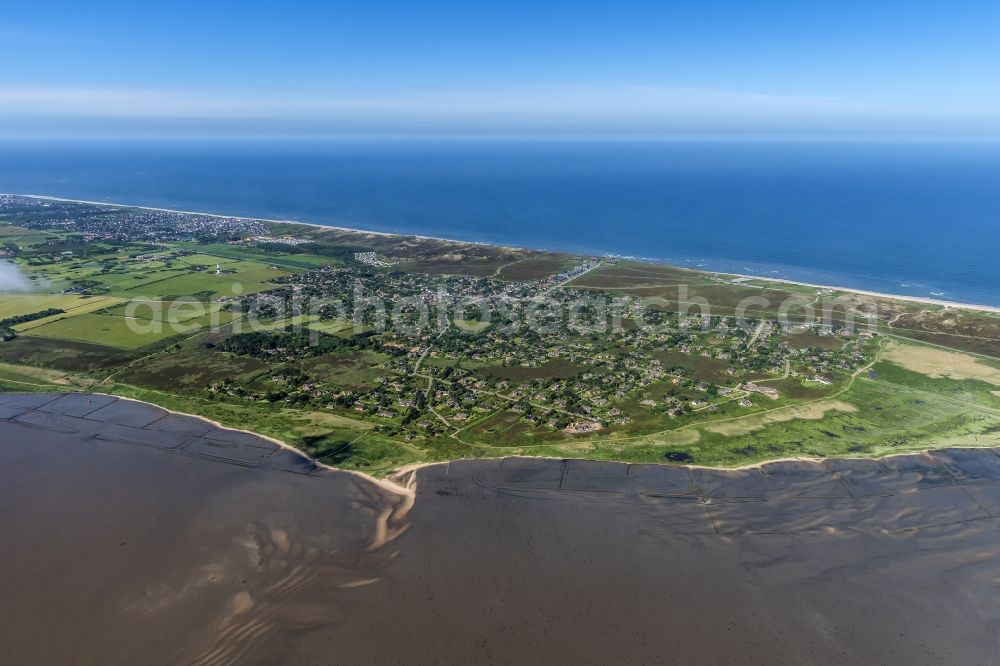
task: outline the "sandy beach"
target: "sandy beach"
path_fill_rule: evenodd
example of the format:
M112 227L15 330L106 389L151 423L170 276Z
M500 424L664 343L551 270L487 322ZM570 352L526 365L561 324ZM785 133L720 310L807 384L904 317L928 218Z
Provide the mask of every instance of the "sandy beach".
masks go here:
M467 241L433 236L384 232L337 226L316 224L297 220L239 216L145 206L87 200L69 199L44 195L28 194L0 193L0 196L15 196L46 201L84 204L117 208L145 210L172 213L202 216L216 219L226 219L285 224L293 224L325 230L331 230L387 237L407 237L441 241L465 245L479 245L494 246L491 244L472 241Z
M0 640L11 663L146 664L400 663L415 664L655 663L886 664L990 663L996 656L1000 600L994 592L1000 558L1000 450L953 449L874 460L782 461L736 470L522 458L457 461L402 470L383 486L359 475L325 469L271 441L142 403L93 394L0 394L0 504L7 516L0 528L5 563L0 569Z
M758 276L734 274L737 278L751 279L771 283L788 284L859 295L924 304L984 312L1000 313L1000 307L965 303L929 298L893 294L829 285L801 282L776 278L765 278Z
M540 248L526 248L431 236L373 231L361 229L311 223L294 220L286 220L218 214L96 201L69 199L44 195L28 194L0 193L0 196L19 196L33 199L114 207L204 216L219 219L231 219L300 225L323 230L330 230L387 237L407 237L476 246L485 246L543 251L548 251ZM910 296L798 281L736 273L719 273L671 265L671 267L698 273L714 273L742 279L749 279L771 283L795 285L819 289L825 289L872 297L991 313L1000 313L1000 307L914 296Z

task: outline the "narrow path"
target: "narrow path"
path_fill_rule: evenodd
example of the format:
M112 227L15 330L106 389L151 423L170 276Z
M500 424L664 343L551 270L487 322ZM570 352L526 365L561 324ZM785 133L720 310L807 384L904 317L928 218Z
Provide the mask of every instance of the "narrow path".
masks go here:
M415 364L411 376L427 378L428 384L425 390L425 397L428 410L449 429L454 429L453 425L438 412L433 408L433 400L432 389L435 378L431 375L419 375L420 367L432 348L434 342L444 334L449 329L450 323L442 329L427 345Z
M428 344L418 359L411 374L415 376L419 375L420 367L430 351L434 341L435 341L439 338L449 329L450 325L444 327Z
M434 380L434 376L428 376L428 384L425 390L425 394L427 405L427 409L449 429L453 429L455 427L438 412L434 409L432 391Z
M369 434L369 431L364 431L355 438L344 445L335 451L313 459L317 462L319 462L326 458L339 454L350 447L364 437Z
M114 377L140 363L168 352L176 344L184 344L192 339L211 332L211 327L206 330L200 330L177 343L173 343L160 350L139 358L128 364L116 370L102 380L93 382L88 388L92 388L108 382ZM234 318L229 324L240 320L247 316L245 312L238 317Z
M496 271L494 272L493 277L503 279L499 276L503 270L509 267L536 257L532 256L528 256L502 265L498 267Z
M791 366L791 360L786 358L784 362L785 367L782 377L774 377L763 379L754 380L754 383L759 384L784 380L790 378Z
M762 319L747 344L747 348L752 347L762 333L764 329L768 323L766 319Z

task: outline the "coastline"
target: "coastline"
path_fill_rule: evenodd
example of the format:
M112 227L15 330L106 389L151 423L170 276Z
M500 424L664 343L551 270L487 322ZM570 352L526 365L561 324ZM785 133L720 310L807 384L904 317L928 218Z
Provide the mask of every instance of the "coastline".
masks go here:
M160 212L193 215L218 219L224 219L298 225L324 230L332 230L387 237L406 237L440 241L459 244L509 248L514 249L531 249L484 242L454 239L436 236L387 232L360 229L356 228L305 222L297 220L231 215L148 206L66 198L46 195L10 193L0 192L0 196L20 197L45 201L51 201L113 207L118 208L144 210Z
M169 409L161 405L111 393L105 393L98 391L65 391L66 394L77 394L84 395L88 394L104 396L139 404L153 406L170 414L195 418L210 424L220 429L252 435L293 453L322 469L334 472L344 472L358 476L382 488L388 492L406 497L412 500L415 491L411 488L394 482L389 478L393 475L428 465L441 463L419 463L394 471L382 479L354 470L349 470L330 466L310 456L303 451L279 439L257 432L228 426L203 415ZM0 391L0 395L8 392Z
M560 252L543 249L415 234L384 232L290 220L230 215L147 206L85 200L34 194L0 193L0 196L20 197L38 200L142 210L209 217L210 218L297 225L323 230L338 231L387 237L412 238L438 241L470 246L481 246L544 252ZM950 308L956 308L1000 315L1000 306L996 306L882 292L833 285L819 284L788 279L764 277L754 275L697 269L649 260L644 262L681 270L772 283L793 285L819 289L825 289L852 294ZM644 260L632 260L642 264ZM565 252L561 254L578 254Z
M939 306L946 308L955 308L1000 314L1000 306L994 306L914 296L887 293L830 285L820 284L777 278L762 278L758 276L734 274L738 277L773 283L787 284L867 296ZM734 275L726 273L725 275Z
M495 461L521 459L526 460L572 461L627 466L640 465L721 472L733 472L751 469L758 469L771 464L789 462L807 462L819 464L828 460L857 461L879 461L896 457L928 454L949 449L968 450L997 449L997 446L949 446L942 448L912 449L872 456L854 456L840 455L827 457L805 456L785 456L732 466L718 466L691 464L672 464L652 462L637 463L612 460L558 456L514 455L461 458L413 463L388 472L384 477L376 477L361 471L334 467L321 462L282 440L253 431L229 426L202 415L170 409L159 404L120 395L98 391L58 391L24 392L0 390L0 395L32 395L38 393L49 393L65 395L98 395L132 403L154 407L170 414L195 418L224 430L252 435L289 451L325 471L350 474L366 480L395 495L403 497L410 507L415 500L414 478L407 476L426 468L444 466L460 461Z

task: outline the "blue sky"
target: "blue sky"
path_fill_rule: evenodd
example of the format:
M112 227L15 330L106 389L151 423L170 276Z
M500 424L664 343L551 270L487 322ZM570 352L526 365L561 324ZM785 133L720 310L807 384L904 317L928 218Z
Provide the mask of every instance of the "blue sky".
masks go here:
M655 136L793 134L828 135L865 134L979 135L1000 133L1000 1L769 2L706 0L685 3L659 2L445 2L421 2L154 3L6 3L0 35L0 136L204 136L533 135Z

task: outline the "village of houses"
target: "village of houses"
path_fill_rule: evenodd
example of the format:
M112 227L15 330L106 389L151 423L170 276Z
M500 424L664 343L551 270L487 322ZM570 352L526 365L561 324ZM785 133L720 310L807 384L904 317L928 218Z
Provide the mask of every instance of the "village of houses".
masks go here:
M263 309L278 318L309 310L330 319L349 311L371 330L383 357L369 386L338 389L316 382L287 387L292 400L297 393L334 409L344 408L380 421L409 438L424 434L448 434L499 410L515 414L526 424L578 435L628 426L639 418L687 419L710 418L721 406L733 404L745 410L758 409L786 398L781 387L789 384L820 389L842 381L872 358L871 333L817 325L782 327L776 322L762 322L753 333L720 316L705 322L697 315L683 319L671 312L655 313L655 331L633 326L599 329L587 328L586 311L574 323L566 318L548 318L542 331L526 312L544 292L551 307L570 306L580 292L564 286L561 276L521 283L480 278L446 277L399 272L359 271L344 267L327 267L286 278L276 290L246 297L240 307ZM430 302L430 315L391 306L398 300ZM492 314L489 323L464 320L481 311L468 303L482 304ZM358 258L370 268L380 268L389 263L372 255ZM640 314L632 302L621 313L626 323ZM433 308L446 308L452 316L441 318ZM339 303L337 309L323 304L333 298ZM604 320L595 314L589 324Z

